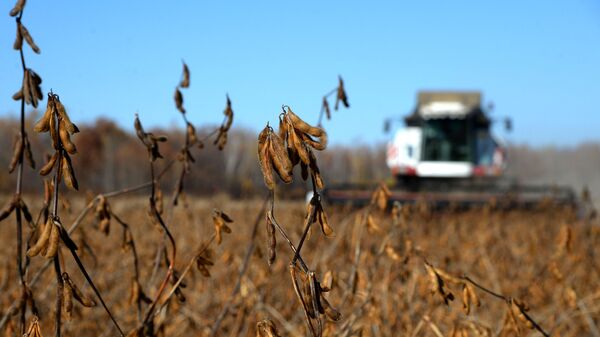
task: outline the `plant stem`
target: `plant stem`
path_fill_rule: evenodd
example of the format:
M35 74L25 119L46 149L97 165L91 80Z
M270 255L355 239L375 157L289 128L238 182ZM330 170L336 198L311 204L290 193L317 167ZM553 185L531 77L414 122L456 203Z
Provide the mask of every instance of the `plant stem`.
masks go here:
M169 280L172 276L174 270L174 266L176 255L176 244L174 239L163 220L156 206L155 198L156 192L156 184L153 161L149 152L150 169L152 185L150 203L151 210L156 220L157 220L167 236L172 246L172 252L167 272L164 279L161 284L155 298L149 307L146 314L143 324L144 325L148 324L148 322L153 316L152 314Z
M510 300L508 297L504 296L484 287L465 275L461 278L466 281L467 281L479 289L499 299L506 301L506 302L510 302Z
M55 309L55 337L61 337L61 319L62 299L62 295L64 284L61 275L62 275L61 270L58 253L53 259L57 283L57 293Z
M26 291L27 287L25 281L22 262L23 242L21 209L19 204L16 208L15 217L16 215L17 248L16 261L19 278L19 282L22 290L23 302L26 303ZM17 178L15 195L20 201L22 192L23 166L24 149L20 154L18 159ZM23 96L21 100L20 115L20 139L22 146L25 146L25 100ZM22 336L25 332L26 304L21 307L19 330ZM23 80L25 80L26 63L25 62L23 50L23 44L19 50L19 51L23 73ZM23 12L23 8L16 19L18 37L22 38L19 27Z
M57 293L55 319L55 337L61 337L61 317L63 284L62 275L58 253L53 258L55 272L57 283ZM53 179L54 183L52 207L50 215L51 219L58 219L58 209L59 187L59 178L62 172L62 149L58 148L57 152L58 154L57 163ZM54 115L50 117L58 120L58 116ZM55 226L55 224L51 221L48 225ZM56 132L58 133L58 123L55 124L57 128Z

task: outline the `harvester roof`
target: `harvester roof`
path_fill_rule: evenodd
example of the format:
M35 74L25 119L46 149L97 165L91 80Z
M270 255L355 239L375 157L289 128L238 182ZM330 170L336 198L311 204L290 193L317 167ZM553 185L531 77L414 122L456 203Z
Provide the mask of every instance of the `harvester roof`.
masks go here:
M417 105L412 114L405 118L406 124L410 126L418 126L422 124L423 120L448 118L455 119L473 119L477 124L487 126L490 122L481 108L481 93L477 91L420 91L417 95Z

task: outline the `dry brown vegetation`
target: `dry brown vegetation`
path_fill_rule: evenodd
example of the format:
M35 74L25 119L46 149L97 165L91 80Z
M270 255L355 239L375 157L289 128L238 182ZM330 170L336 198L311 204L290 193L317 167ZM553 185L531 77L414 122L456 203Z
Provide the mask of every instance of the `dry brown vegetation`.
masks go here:
M445 282L456 299L446 306L438 294L431 294L431 280L424 266L425 259L435 267L457 278L465 275L494 292L523 301L530 307L529 314L552 336L576 336L593 335L600 316L600 294L597 255L600 233L596 224L576 220L571 210L542 206L536 211L495 211L487 209L429 214L425 208L404 208L395 220L391 211L372 211L378 229L370 229L362 220L365 210L328 209L329 221L336 235L328 239L315 230L302 251L321 281L329 271L333 277L330 303L342 313L342 320L336 323L325 321L325 335L414 336L452 335L453 330L467 330L467 336L514 335L506 302L475 288L481 306L471 305L469 316L464 312L461 285ZM222 310L227 307L217 335L254 335L256 323L267 318L273 321L281 335L298 336L307 334L303 314L290 283L288 264L293 255L282 242L277 247L278 258L270 268L267 263L267 237L261 216L259 231L253 238L253 223L261 211L262 201L236 201L216 199L190 199L172 214L172 231L181 253L175 270L180 270L213 235L212 211L216 207L222 208L235 222L228 225L233 232L223 237L222 245L212 245L207 254L215 265L207 267L211 277L206 277L194 266L186 279L187 287L181 290L186 302L174 300L157 316L155 326L164 336L192 335L209 335ZM113 219L107 236L101 229L94 215L90 213L72 236L80 248L82 259L120 324L127 329L136 326L137 310L131 299L134 260L123 241L123 228ZM157 247L157 228L148 217L145 198L124 196L109 199L111 211L130 226L137 250L141 282L148 297L155 294L159 277L152 277ZM85 331L92 335L114 335L115 331L102 309L75 306L71 319L65 322L64 335L73 335ZM32 288L43 331L49 335L53 327L54 277L49 270ZM1 278L3 314L18 297L19 289L13 264L14 244L2 246ZM301 221L305 215L305 206L299 202L278 202L278 221L286 224L293 243L302 235ZM93 294L72 262L64 256L64 269L70 272L85 294ZM71 224L84 204L80 198L74 198L70 210L63 210L62 222ZM240 267L251 244L255 247L249 258L249 266L237 285ZM14 237L14 225L3 221L2 238ZM45 261L34 259L30 268L32 278ZM516 320L522 335L532 334L523 322ZM5 329L14 331L17 325L16 317L11 317Z
M136 145L129 150L139 158L131 173L142 177L139 183L124 178L122 188L85 195L76 192L83 184L76 177L97 162L117 157L103 147L102 157L92 151L95 139L88 136L89 147L79 146L79 129L70 119L64 104L55 92L48 93L45 111L34 126L25 119L25 105L36 107L43 99L40 76L25 66L23 40L38 54L40 50L21 21L26 1L19 0L10 14L16 17L17 35L14 47L20 53L24 74L20 90L12 97L22 105L8 172L15 172L15 193L2 201L0 234L5 242L0 248L0 331L6 336L80 335L99 336L303 336L524 336L536 333L546 336L600 335L596 322L600 319L600 295L597 253L600 231L595 217L578 218L575 210L545 202L533 210L499 210L492 203L476 210L433 212L427 204L403 205L388 201L390 193L384 182L374 189L371 203L362 209L330 207L320 197L327 178L328 157L315 154L327 149L327 134L319 124L323 116L330 117L329 96L336 94L334 109L350 106L341 76L336 87L324 96L318 126L312 126L287 106L282 106L277 130L268 124L251 145L265 185L248 194L255 198L231 199L222 195L199 199L186 193L195 176L204 177L209 163L198 158L209 148L218 151L226 150L234 115L231 100L227 97L221 126L199 135L184 106L184 92L190 88L190 70L185 63L173 99L185 125L183 133L164 134L144 129L142 120L135 115ZM28 176L44 193L24 193L25 165L35 168L34 150L43 143L49 152L38 171L42 177ZM308 182L314 192L309 204L291 200L282 183L301 185ZM27 131L41 133L48 137L30 137ZM100 128L95 137L104 136Z

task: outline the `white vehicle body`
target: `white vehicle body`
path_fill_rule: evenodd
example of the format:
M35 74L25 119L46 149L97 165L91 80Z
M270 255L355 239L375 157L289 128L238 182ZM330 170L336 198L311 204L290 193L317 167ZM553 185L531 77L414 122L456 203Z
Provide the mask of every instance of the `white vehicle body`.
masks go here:
M501 175L505 167L504 160L504 150L497 140L490 133L490 122L479 107L480 93L448 92L443 93L431 92L419 93L419 103L413 115L406 118L407 126L397 131L388 145L387 152L387 164L394 176L401 177L448 178L468 178L476 176L496 176Z
M403 174L409 175L412 173L416 173L416 169L420 159L421 153L421 128L417 127L408 127L397 131L392 141L388 145L386 160L389 167L394 175Z
M392 141L388 144L387 157L387 164L394 175L400 175L426 177L447 178L463 178L473 176L473 165L468 162L434 161L421 161L421 149L422 135L421 128L417 127L408 127L397 131Z

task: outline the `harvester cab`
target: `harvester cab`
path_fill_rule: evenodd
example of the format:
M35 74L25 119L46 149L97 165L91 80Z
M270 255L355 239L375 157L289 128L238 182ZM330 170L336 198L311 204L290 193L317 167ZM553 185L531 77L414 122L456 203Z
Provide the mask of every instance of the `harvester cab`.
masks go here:
M505 149L491 133L492 121L481 106L481 92L456 92L422 91L417 94L417 105L412 113L404 119L405 127L397 131L388 145L387 154L387 164L393 174L403 185L414 188L424 182L457 181L501 176L505 168Z

